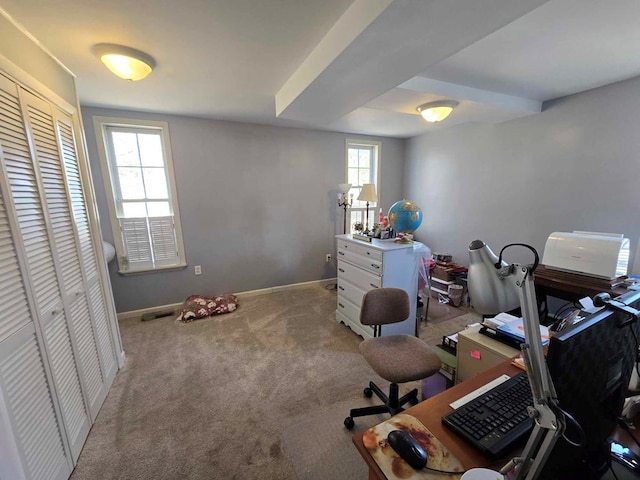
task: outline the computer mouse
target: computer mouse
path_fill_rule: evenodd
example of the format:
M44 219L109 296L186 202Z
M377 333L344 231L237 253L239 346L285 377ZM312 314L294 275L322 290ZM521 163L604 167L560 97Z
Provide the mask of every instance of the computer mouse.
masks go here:
M419 443L407 431L399 430L393 430L388 434L387 441L394 451L413 468L418 470L424 468L427 463L427 454Z

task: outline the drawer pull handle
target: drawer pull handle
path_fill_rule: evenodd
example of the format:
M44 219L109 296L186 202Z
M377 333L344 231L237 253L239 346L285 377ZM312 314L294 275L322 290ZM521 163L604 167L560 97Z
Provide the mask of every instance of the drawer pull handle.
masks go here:
M342 308L345 308L343 307L345 306L340 303L337 304Z
M337 253L340 255L344 255L344 252L340 251Z
M338 286L339 289L343 291L345 290L344 287L340 286Z
M371 252L367 251L366 253L367 255L371 255Z
M370 287L371 286L374 288L380 288L378 286L372 283L370 283Z
M338 270L343 273L345 272L345 270L341 268L338 269Z
M381 268L380 267L380 266L375 264L371 264L371 266L377 269Z

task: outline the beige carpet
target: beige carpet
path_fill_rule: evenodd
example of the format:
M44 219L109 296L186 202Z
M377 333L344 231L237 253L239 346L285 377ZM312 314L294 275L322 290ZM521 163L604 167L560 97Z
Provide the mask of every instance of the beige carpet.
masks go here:
M237 312L179 325L169 317L146 322L128 320L121 323L121 331L127 358L125 367L119 372L87 440L71 479L287 479L304 478L340 478L326 472L339 472L344 457L326 452L319 458L318 448L303 449L305 442L295 441L302 449L285 451L283 439L304 437L305 423L313 425L313 430L306 429L310 438L340 439L354 466L358 461L358 455L342 425L349 408L366 405L362 390L369 380L379 381L384 389L387 383L374 376L358 351L359 338L346 327L335 322L335 293L315 284L265 295L242 298ZM421 338L437 340L444 333L451 333L467 314L450 321L421 325ZM304 472L313 470L307 462L319 464L317 477L306 477Z
M355 418L356 426L350 431L343 427L343 421L351 408L373 405L375 400L363 398L356 401L341 402L285 429L283 436L285 451L292 461L298 480L357 479L367 479L368 470L366 465L353 445L351 438L354 432L364 430L385 420L385 416L379 415Z

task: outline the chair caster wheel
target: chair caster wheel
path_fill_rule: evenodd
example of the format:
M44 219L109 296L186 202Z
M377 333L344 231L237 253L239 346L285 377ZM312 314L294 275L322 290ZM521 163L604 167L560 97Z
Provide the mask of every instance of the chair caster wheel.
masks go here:
M363 394L366 396L364 397L371 398L373 394L373 393L372 389L368 387L366 387L365 389L364 387Z
M344 426L349 430L353 429L355 423L352 417L346 417L344 421Z

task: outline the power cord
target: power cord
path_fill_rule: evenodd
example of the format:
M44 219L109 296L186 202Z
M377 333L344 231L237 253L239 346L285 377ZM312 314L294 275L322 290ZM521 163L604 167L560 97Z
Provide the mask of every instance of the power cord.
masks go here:
M612 474L615 479L615 480L619 480L618 476L617 475L614 470L613 465L613 463L610 463L609 466L609 470L610 470Z

